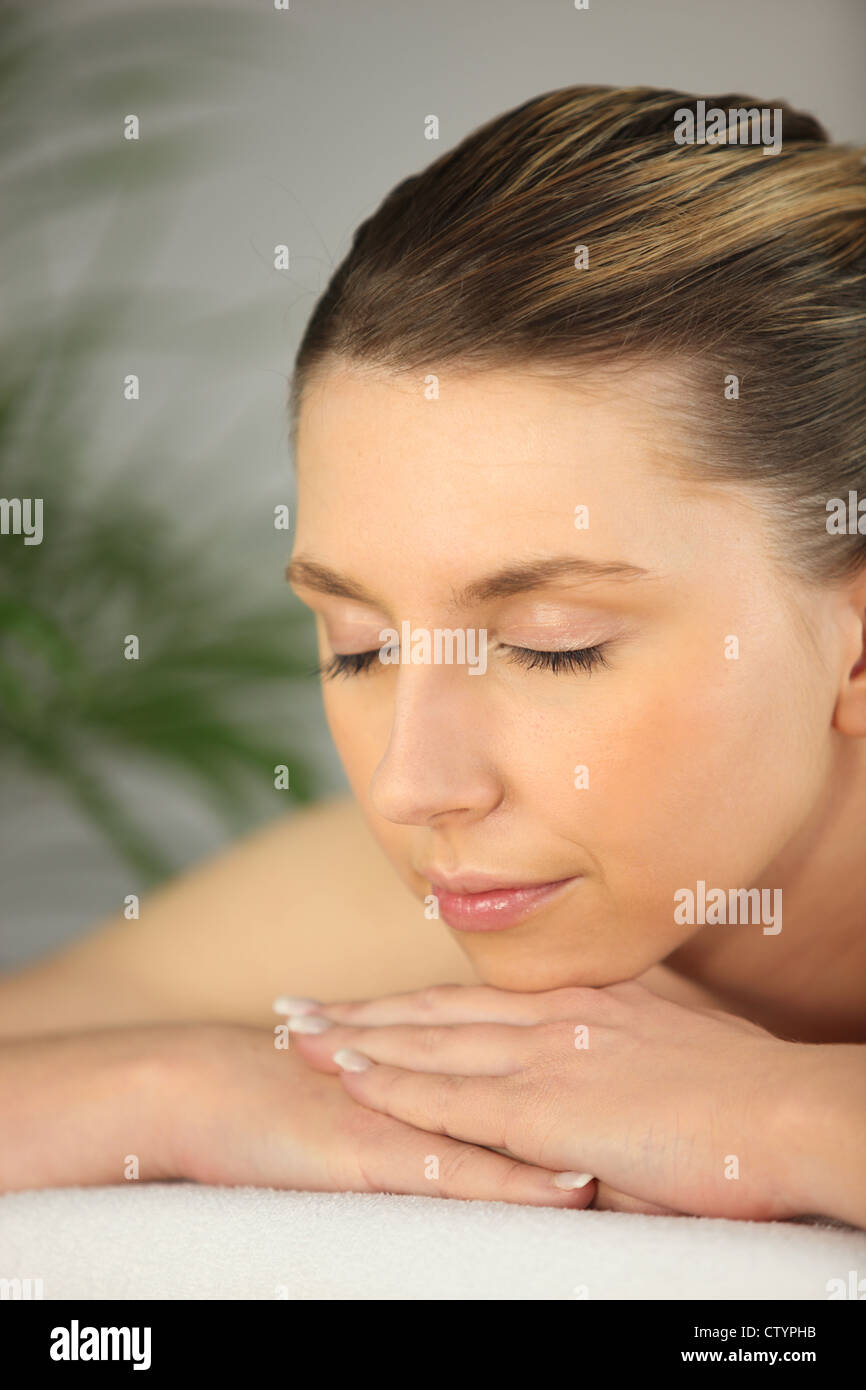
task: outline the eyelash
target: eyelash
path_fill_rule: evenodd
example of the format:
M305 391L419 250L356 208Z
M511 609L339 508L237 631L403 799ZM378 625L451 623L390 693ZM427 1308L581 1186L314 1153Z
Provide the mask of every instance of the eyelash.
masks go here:
M589 673L595 668L606 666L605 648L607 644L604 643L584 648L561 651L541 651L516 647L509 647L510 659L529 669L540 668L549 670L556 674L564 671L570 673L580 670Z
M510 654L509 659L528 669L545 669L555 674L572 673L579 670L588 674L594 669L608 665L605 655L606 642L591 647L561 651L543 651L510 646L503 647ZM378 658L379 648L369 651L350 654L337 654L315 668L314 674L330 679L340 676L355 676L369 670Z

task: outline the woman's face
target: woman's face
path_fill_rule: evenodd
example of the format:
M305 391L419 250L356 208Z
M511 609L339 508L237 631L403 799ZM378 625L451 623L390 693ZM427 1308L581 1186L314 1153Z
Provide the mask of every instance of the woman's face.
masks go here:
M440 373L438 398L429 400L424 378L361 373L336 364L305 391L298 431L299 506L291 579L298 594L315 611L322 658L380 650L385 629L429 632L463 630L477 658L486 632L486 662L380 662L324 682L326 716L352 788L378 841L419 900L418 932L450 929L483 979L501 988L544 989L569 984L603 985L639 974L702 929L675 920L677 890L784 886L772 877L774 863L795 838L806 836L832 772L832 721L841 658L830 593L798 587L771 557L768 514L749 503L746 488L712 485L677 478L660 461L675 446L660 407L650 405L651 372L568 384L513 371ZM479 874L490 888L565 883L547 894L469 897ZM601 665L586 656L550 662L549 653L600 648ZM440 921L427 920L422 902L432 891L440 898Z

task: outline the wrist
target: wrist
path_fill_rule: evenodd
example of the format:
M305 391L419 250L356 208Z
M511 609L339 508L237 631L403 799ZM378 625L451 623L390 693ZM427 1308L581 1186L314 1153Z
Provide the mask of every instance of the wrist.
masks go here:
M866 1048L857 1045L788 1043L788 1066L779 1087L772 1132L780 1196L790 1216L822 1216L866 1227Z
M141 1117L142 1142L147 1154L147 1162L141 1164L141 1179L147 1181L186 1178L183 1159L189 1129L195 1125L197 1091L192 1061L198 1048L204 1045L199 1033L207 1030L207 1025L173 1024L135 1031L142 1043L130 1060L126 1083L133 1108Z
M261 1060L272 1052L274 1040L271 1030L245 1024L212 1022L175 1025L166 1037L159 1055L152 1056L147 1086L150 1112L154 1117L156 1150L166 1170L165 1176L208 1184L221 1182L226 1169L226 1154L244 1132L236 1098L244 1106ZM282 1058L281 1069L289 1077L295 1068L307 1074L306 1064L290 1053Z
M182 1023L155 1030L152 1042L139 1059L133 1079L147 1119L156 1178L199 1181L196 1145L215 1108L219 1106L219 1082L214 1060L220 1053L224 1026L216 1023Z

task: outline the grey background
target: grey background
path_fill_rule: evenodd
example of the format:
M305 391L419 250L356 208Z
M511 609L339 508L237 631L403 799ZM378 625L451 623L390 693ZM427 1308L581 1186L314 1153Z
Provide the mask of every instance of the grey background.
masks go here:
M593 0L586 12L567 0L292 0L289 12L275 12L270 0L240 0L232 6L248 33L244 51L221 40L222 10L196 0L205 22L196 40L180 39L174 47L174 70L195 72L199 80L184 115L204 121L206 156L182 183L151 189L147 208L158 231L140 265L133 248L149 239L149 218L130 208L128 272L140 289L141 313L147 314L147 290L194 290L210 312L225 311L225 329L205 346L179 352L167 340L147 359L150 387L141 417L169 420L173 449L147 482L194 526L205 516L224 521L228 561L239 565L251 592L281 583L282 557L261 546L261 527L275 500L293 500L284 410L287 373L306 318L357 226L396 182L429 162L483 121L541 92L578 82L670 86L709 95L739 90L769 105L781 98L818 116L833 138L862 142L866 133L866 93L861 77L866 46L866 6L859 0ZM24 961L117 909L131 884L97 837L49 787L0 782L0 964ZM125 771L129 796L157 808L188 863L222 847L227 833L193 791L139 767ZM35 227L54 293L78 294L88 250L104 227L105 209L83 207L62 227ZM61 46L65 27L96 14L153 10L156 24L172 27L171 14L150 0L70 0L36 7ZM343 785L313 690L285 714L321 762L329 788ZM95 401L93 472L115 468L118 431L128 427L117 404ZM64 140L64 116L46 91L46 140ZM272 269L272 248L282 241L291 247L292 269L286 275ZM148 129L158 129L165 116L157 104L140 113ZM431 113L440 118L439 142L424 139L424 120ZM253 308L241 322L230 315L244 304ZM123 361L130 342L120 340L116 360ZM3 298L15 300L7 272Z

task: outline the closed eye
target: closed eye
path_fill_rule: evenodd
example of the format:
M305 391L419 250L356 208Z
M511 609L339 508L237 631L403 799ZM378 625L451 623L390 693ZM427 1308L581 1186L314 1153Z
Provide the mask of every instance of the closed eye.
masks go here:
M380 647L372 650L358 653L344 654L335 654L327 661L316 667L314 673L319 675L326 679L332 679L338 676L355 676L369 669L373 662L378 660Z
M530 669L541 668L556 673L580 671L588 672L607 664L604 653L605 643L588 647L569 650L543 651L518 647L504 646L511 660Z
M508 659L529 669L544 669L556 674L582 671L587 673L599 667L607 665L604 650L606 644L602 643L594 646L570 650L546 651L503 645L501 649L508 653ZM367 671L379 660L380 647L365 652L333 655L329 660L316 667L314 673L326 679L355 676Z

